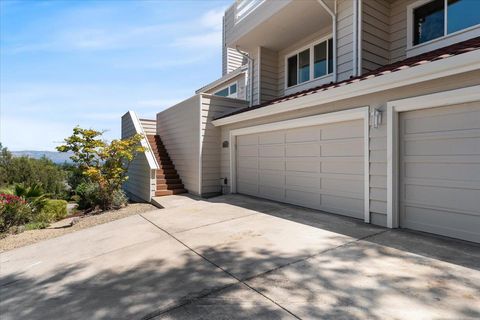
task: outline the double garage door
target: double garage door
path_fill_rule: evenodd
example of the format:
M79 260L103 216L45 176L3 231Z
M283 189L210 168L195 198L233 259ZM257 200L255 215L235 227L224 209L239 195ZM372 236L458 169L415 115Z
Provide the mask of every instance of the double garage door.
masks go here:
M399 221L401 227L424 231L480 243L480 102L465 104L403 112L399 114L399 143L398 202ZM237 192L340 214L364 220L364 190L365 172L363 119L329 124L237 136L236 168Z
M404 227L429 232L476 242L480 242L480 102L412 111L400 113L399 119L400 161L399 198L400 225Z
M364 218L364 124L362 119L337 123L244 135L237 137L237 178L237 192L340 214L361 219Z

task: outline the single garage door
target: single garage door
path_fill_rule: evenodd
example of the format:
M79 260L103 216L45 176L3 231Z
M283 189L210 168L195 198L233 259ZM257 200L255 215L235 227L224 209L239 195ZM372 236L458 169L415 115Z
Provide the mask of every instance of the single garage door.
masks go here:
M314 126L246 135L237 137L237 177L237 192L340 214L362 219L364 218L364 135L363 120L354 120L325 125Z
M402 227L424 231L476 242L480 242L480 102L400 113L400 190L399 194L400 210L400 223Z

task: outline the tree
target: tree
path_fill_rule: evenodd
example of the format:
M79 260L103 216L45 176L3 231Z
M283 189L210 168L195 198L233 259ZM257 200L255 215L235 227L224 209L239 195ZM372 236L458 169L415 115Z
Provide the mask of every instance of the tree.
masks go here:
M139 143L144 136L136 134L127 139L121 140L114 140L109 143L101 139L103 132L90 129L83 129L79 127L74 127L72 135L64 140L66 144L57 147L57 151L64 152L72 151L71 160L77 165L84 175L97 184L99 192L99 205L102 210L106 210L112 208L113 195L116 191L120 190L122 185L128 178L127 173L129 165L137 153L146 151Z

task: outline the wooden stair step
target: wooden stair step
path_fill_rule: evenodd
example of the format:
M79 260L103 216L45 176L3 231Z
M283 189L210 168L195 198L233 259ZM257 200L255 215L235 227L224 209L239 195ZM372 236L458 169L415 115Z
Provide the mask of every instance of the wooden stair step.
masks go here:
M178 194L185 193L188 191L184 189L176 189L174 190L163 190L157 191L155 192L155 196L160 196L173 195Z
M166 174L164 175L171 174L177 174L177 171L175 169L171 168L168 168L164 169L157 169L156 172L157 176L159 174Z
M180 184L182 183L181 179L177 178L166 178L168 179L162 178L157 178L156 181L157 185L164 184Z
M166 190L170 190L183 189L184 187L184 185L180 183L181 184L157 184L157 191Z
M157 172L156 177L158 179L179 179L179 175L177 173L173 174L158 174Z

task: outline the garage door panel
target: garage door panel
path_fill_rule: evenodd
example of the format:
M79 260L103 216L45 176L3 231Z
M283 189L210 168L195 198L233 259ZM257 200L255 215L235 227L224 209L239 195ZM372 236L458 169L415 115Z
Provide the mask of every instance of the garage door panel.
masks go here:
M287 174L286 177L286 186L287 188L294 187L298 187L298 186L306 188L312 188L318 190L320 189L321 185L321 181L320 177L316 176L302 176L297 174L291 175L293 174Z
M260 145L271 144L283 144L285 140L285 133L283 132L276 131L272 132L264 133L259 134L259 143Z
M237 139L237 143L239 146L250 145L258 145L258 135L245 135L241 136L238 136Z
M289 157L309 157L320 156L320 145L317 143L296 143L294 144L288 144L285 146L286 156Z
M285 197L285 192L283 188L279 188L268 186L259 185L259 193L254 195L277 201L284 201Z
M259 174L259 180L263 186L282 187L285 185L285 176L284 171L276 170L270 170L266 171L261 171Z
M480 219L476 216L465 214L459 216L459 213L455 211L442 210L413 206L405 206L401 214L401 219L404 221L402 225L404 227L437 234L458 238L460 233L461 238L469 241L480 242L480 233L477 231L480 230Z
M322 178L321 180L322 188L325 189L343 192L348 192L353 193L358 192L362 192L364 187L364 181L359 179L355 180L341 179Z
M348 156L348 157L355 156L363 156L364 152L364 146L361 140L352 140L348 141L340 141L333 143L328 143L322 144L321 155L324 157L331 156L335 157Z
M251 195L258 195L258 185L255 183L249 183L242 181L241 182L239 181L237 188L237 190L239 193Z
M426 155L480 155L480 137L475 138L451 139L405 141L404 146L404 153L406 156L413 155L425 156Z
M362 121L347 121L345 122L326 125L322 127L321 136L321 140L335 140L351 138L363 138L364 132L364 126Z
M259 156L262 157L281 157L283 158L285 152L283 144L281 145L271 145L261 146L263 147L259 149Z
M286 189L286 201L290 203L302 206L318 209L320 208L320 194L317 192L309 192Z
M302 128L292 129L286 131L285 141L288 143L301 142L309 142L318 141L320 138L320 129L317 127L310 127L306 128Z
M469 181L480 181L480 163L420 163L414 162L412 163L404 162L405 170L405 178L413 177L418 178L441 179L456 180L460 181L464 180Z
M259 158L258 161L259 168L260 170L264 169L279 170L285 170L285 161L282 157L281 159L275 158Z
M254 156L254 157L258 156L258 149L257 145L244 145L242 146L238 146L238 152L244 157L249 157Z
M480 190L442 187L435 186L413 185L407 185L404 186L404 200L408 205L408 202L415 202L436 207L449 209L453 211L456 210L460 212L465 211L469 211L474 212L480 208ZM480 211L475 214L480 216ZM476 201L472 201L472 199L477 199Z
M237 180L242 183L244 182L253 184L257 184L258 182L258 171L254 169L237 168Z
M344 214L352 217L359 218L364 218L362 213L364 204L363 200L337 196L329 195L323 195L322 193L321 200L321 205L323 208L327 208L334 212Z
M322 162L321 167L321 173L326 173L351 174L362 175L363 178L364 167L363 162L359 161L330 161L328 162Z
M323 125L261 133L243 140L243 148L239 147L237 151L237 188L238 192L312 208L334 212L363 219L364 215L364 175L364 158L363 121L359 120L329 125ZM254 170L257 174L253 174L247 170ZM326 157L323 148L327 148ZM253 149L258 148L258 155ZM239 177L244 174L248 177ZM322 199L327 205L322 204Z
M456 130L461 130L476 129L480 128L480 111L477 110L467 111L468 112L451 113L432 115L432 112L425 111L422 116L418 111L418 117L413 116L410 118L405 116L403 122L404 129L406 134L434 132L442 132Z
M320 164L318 160L318 158L286 158L285 163L287 173L288 172L302 172L319 173L320 171Z
M468 104L436 108L400 113L400 210L400 226L435 233L467 240L480 242L480 135L478 129L480 125L480 102Z
M256 157L239 157L237 161L237 164L239 168L247 168L256 169L258 166L258 161Z

